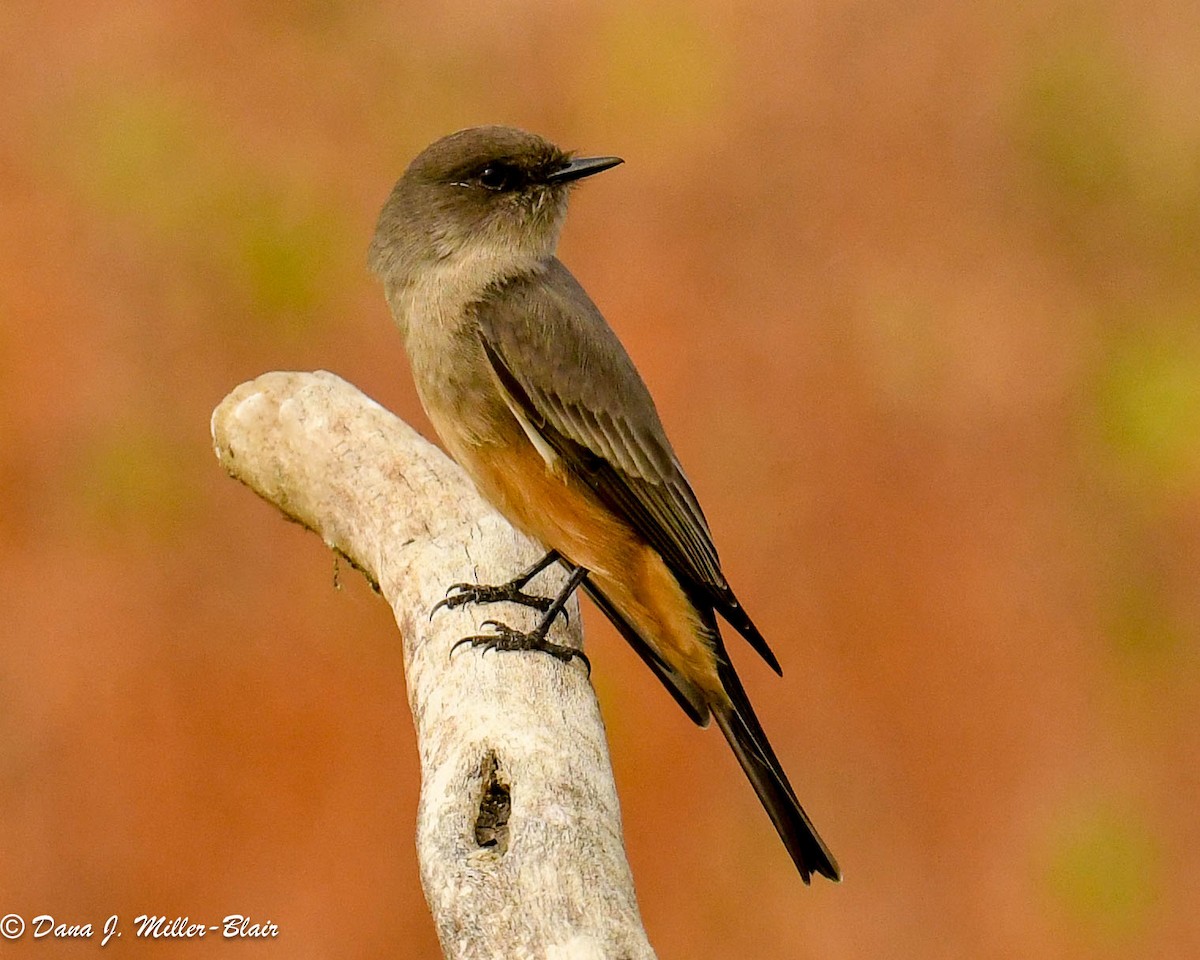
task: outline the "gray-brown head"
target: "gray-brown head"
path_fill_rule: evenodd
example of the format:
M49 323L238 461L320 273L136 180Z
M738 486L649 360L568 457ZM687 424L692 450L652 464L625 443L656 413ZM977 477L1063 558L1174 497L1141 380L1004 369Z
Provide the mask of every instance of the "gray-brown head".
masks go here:
M388 283L400 282L425 265L459 259L485 258L514 264L544 259L553 253L566 211L570 184L622 162L616 157L575 158L537 135L503 126L481 126L460 131L434 142L415 158L393 190L380 215L370 254L371 269Z

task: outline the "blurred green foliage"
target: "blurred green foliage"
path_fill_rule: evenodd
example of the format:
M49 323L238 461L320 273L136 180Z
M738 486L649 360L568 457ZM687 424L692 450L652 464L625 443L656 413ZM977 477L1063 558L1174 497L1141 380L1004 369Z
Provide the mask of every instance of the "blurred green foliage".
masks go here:
M72 500L82 505L84 527L100 538L112 535L122 539L146 537L159 542L175 538L192 515L196 514L197 493L187 453L173 435L142 422L117 421L100 426L78 448L70 479Z
M1105 633L1116 653L1132 656L1122 664L1129 668L1121 672L1121 678L1126 684L1154 675L1146 668L1156 662L1177 667L1176 655L1185 651L1186 630L1173 616L1162 582L1162 573L1135 551L1128 551L1132 555L1122 559L1120 580L1112 586L1107 601L1111 607ZM1131 694L1127 686L1122 692L1127 700Z
M1022 138L1052 194L1073 203L1096 203L1121 197L1129 191L1134 180L1129 135L1134 124L1135 98L1130 79L1119 67L1104 44L1091 43L1086 46L1069 44L1048 52L1033 66L1025 89L1020 118Z
M235 198L227 193L218 205L229 204L230 242L220 250L226 270L247 292L257 311L266 318L286 322L275 325L300 332L291 321L298 319L308 324L331 320L326 314L326 293L339 282L331 276L333 266L343 264L347 253L363 246L345 242L336 219L325 211L290 209L279 192L261 189L257 194Z
M254 317L263 336L274 339L289 334L300 336L314 324L331 321L329 292L340 289L353 252L362 247L339 216L304 197L312 185L292 182L283 166L265 164L259 152L238 150L230 131L200 115L195 105L141 87L137 91L111 93L87 100L70 131L69 173L90 202L144 230L146 243L167 243L182 255L175 269L190 272L217 302L231 295L240 298L237 315ZM241 336L251 335L256 325L230 319Z
M1170 322L1151 326L1149 330L1139 326L1114 341L1098 377L1097 418L1101 438L1127 482L1138 486L1130 492L1151 498L1195 488L1200 479L1200 314L1181 323ZM1173 328L1193 333L1171 336Z
M1045 879L1052 902L1071 924L1076 936L1088 943L1130 942L1146 925L1158 897L1159 853L1148 828L1136 809L1115 802L1090 800L1064 813L1052 836Z
M1148 270L1193 273L1200 236L1200 146L1195 128L1169 122L1152 110L1153 95L1111 39L1085 25L1064 36L1036 54L1019 94L1014 131L1030 162L1047 210L1054 212L1081 254L1099 253L1141 259Z
M586 100L594 110L619 119L621 126L667 138L686 130L711 123L714 114L725 100L730 65L728 50L702 11L687 3L646 4L621 3L607 8L599 25L595 42L598 63L588 74L591 78Z

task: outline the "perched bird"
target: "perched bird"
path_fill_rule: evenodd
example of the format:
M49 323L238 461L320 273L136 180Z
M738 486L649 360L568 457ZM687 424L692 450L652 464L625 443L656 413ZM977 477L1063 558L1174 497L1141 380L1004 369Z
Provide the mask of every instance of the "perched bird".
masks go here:
M547 631L572 591L582 586L699 726L714 716L806 883L814 872L838 881L840 870L799 803L727 656L716 617L724 618L779 673L779 663L723 575L707 522L661 425L653 400L626 352L592 301L555 254L572 184L623 162L617 157L576 158L536 135L502 126L465 129L434 142L414 159L383 206L370 252L371 269L382 279L391 311L402 333L421 402L448 451L500 513L550 551L538 564L501 586L457 584L443 604L506 600L545 611L536 629L524 634L491 620L493 632L467 641L502 650L541 650L567 661L578 652L547 640ZM535 574L557 560L572 572L565 589L553 601L523 591Z

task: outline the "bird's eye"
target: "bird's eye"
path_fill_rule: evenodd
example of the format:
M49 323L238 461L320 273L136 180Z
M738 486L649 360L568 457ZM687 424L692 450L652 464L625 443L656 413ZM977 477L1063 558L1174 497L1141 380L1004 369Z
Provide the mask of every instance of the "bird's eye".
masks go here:
M478 175L478 182L486 189L499 192L511 188L514 184L515 179L514 172L510 167L500 164L492 164L485 167Z

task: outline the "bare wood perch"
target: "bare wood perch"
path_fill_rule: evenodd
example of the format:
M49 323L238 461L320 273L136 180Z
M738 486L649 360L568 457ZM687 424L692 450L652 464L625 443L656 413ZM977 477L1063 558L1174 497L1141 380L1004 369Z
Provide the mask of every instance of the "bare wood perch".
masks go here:
M454 582L504 582L542 554L481 500L459 467L400 420L334 374L276 372L237 387L213 412L212 431L217 457L232 476L315 532L368 576L392 606L403 642L408 695L418 737L422 779L417 828L417 848L422 884L447 958L654 958L640 919L622 838L619 808L597 702L582 665L535 654L489 654L465 646L450 656L454 643L481 630L483 619L498 616L519 630L533 626L537 613L511 605L430 611ZM554 641L580 648L582 641L577 603L572 599L569 625L556 622ZM545 594L558 591L566 577L556 566L542 574Z

